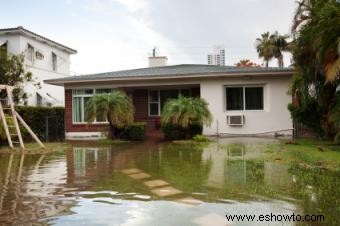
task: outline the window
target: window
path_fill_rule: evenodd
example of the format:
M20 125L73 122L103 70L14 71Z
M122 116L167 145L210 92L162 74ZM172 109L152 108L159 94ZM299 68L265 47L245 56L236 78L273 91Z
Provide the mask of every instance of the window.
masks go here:
M191 90L189 89L175 89L169 90L171 89L167 90L150 90L149 93L149 115L152 116L160 116L160 114L166 102L170 99L177 99L179 95L181 95L185 97L190 97L191 95Z
M152 116L159 116L160 114L160 101L159 90L150 90L149 93L149 115Z
M41 106L43 104L43 100L42 96L38 93L36 93L36 96L37 106Z
M36 51L35 55L36 59L41 60L45 59L44 58L44 56L40 51Z
M87 101L92 97L93 93L93 89L86 89L84 90L73 90L72 112L73 114L73 122L85 122L85 109Z
M86 113L85 111L88 100L96 93L108 93L112 92L113 89L108 88L105 88L101 89L95 89L97 90L91 89L76 89L72 91L72 114L73 122L76 123L81 123L85 122L85 117ZM97 114L95 122L107 122L106 117L107 116Z
M226 90L227 108L227 110L243 110L244 106L243 108L243 87L227 87Z
M263 87L245 87L245 106L246 110L262 110L263 108Z
M263 87L253 87L249 86L251 87L226 87L226 109L227 111L238 110L263 110L264 106Z
M57 56L53 51L52 53L52 67L53 71L57 71Z
M33 63L34 61L34 47L32 45L28 44L27 47L27 49L26 58Z

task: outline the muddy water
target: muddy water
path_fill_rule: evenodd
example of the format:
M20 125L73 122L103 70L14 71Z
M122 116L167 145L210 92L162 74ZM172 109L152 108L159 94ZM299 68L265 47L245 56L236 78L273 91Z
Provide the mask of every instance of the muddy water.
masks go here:
M96 147L92 145L76 145L65 153L42 155L0 154L0 224L27 225L146 225L212 225L216 226L223 225L339 225L340 207L339 176L332 173L300 169L295 166L264 160L267 154L266 144L278 141L265 139L221 139L208 145L195 147L190 145L158 144L153 145L141 143ZM271 215L294 214L324 215L324 222L302 222L285 221L258 222L227 221L226 214L236 214Z

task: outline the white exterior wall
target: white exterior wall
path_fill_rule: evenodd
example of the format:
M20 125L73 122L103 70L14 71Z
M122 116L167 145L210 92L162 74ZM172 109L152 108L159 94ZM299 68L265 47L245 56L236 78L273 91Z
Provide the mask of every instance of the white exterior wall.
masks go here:
M41 86L41 90L34 87L32 83L27 83L25 86L25 91L28 95L28 105L36 105L37 103L36 92L38 92L46 95L47 93L57 99L57 101L53 102L53 105L64 105L64 88L58 86L50 85L43 83L43 80L50 79L54 79L64 77L70 75L70 54L55 47L48 45L36 40L20 35L0 35L0 43L7 40L7 49L9 53L14 54L26 53L28 43L34 47L34 51L39 51L44 55L44 59L40 60L36 58L33 63L25 58L25 65L26 71L32 72L35 82L40 82ZM52 63L52 51L57 55L57 70L53 72Z
M293 126L287 106L291 101L291 96L287 94L290 76L284 75L272 75L267 77L246 79L227 78L203 80L200 85L201 93L201 97L205 99L209 104L209 108L213 117L213 122L210 127L204 127L203 134L208 135L266 135L264 134L272 135L276 133L287 135L292 135L292 130ZM237 85L241 86L248 85L260 85L264 87L264 110L226 111L226 105L225 86L229 86ZM229 126L227 123L227 115L240 115L240 114L245 116L245 124L242 126Z
M208 102L210 111L213 117L213 121L210 127L205 126L203 132L206 135L252 135L271 136L277 133L291 136L293 127L291 118L287 107L293 98L287 93L289 86L290 75L285 75L273 74L271 75L258 77L252 76L247 79L243 76L238 78L224 77L226 78L195 78L178 80L174 79L171 81L155 81L143 82L139 81L107 83L99 83L69 84L64 87L68 89L81 88L103 88L126 87L156 87L161 88L162 86L191 85L195 84L200 85L200 95ZM231 111L226 111L225 86L255 86L264 86L264 91L263 95L264 101L264 110L259 110ZM239 115L241 114L245 116L245 124L242 126L231 126L227 125L227 115Z

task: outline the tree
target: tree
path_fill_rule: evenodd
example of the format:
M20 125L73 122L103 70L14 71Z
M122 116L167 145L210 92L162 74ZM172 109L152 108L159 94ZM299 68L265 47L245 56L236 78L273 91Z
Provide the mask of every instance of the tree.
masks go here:
M274 47L274 56L277 60L278 62L278 66L282 68L283 66L284 68L283 53L281 52L287 51L289 48L289 44L287 41L288 36L286 35L281 35L276 31L275 30L274 34L270 35L270 40L272 44Z
M212 121L212 116L208 108L208 103L204 99L200 98L190 98L181 96L177 99L172 99L167 101L163 109L162 114L162 123L169 124L176 124L184 128L188 128L189 126L193 124L206 125L210 125Z
M281 35L276 31L275 30L274 34L269 34L271 33L267 32L261 35L261 38L257 38L255 43L258 54L259 57L264 59L266 63L266 67L268 67L269 61L274 58L276 58L278 62L278 67L283 67L284 65L282 52L287 51L288 51L289 47L289 44L287 40L288 36L286 35Z
M237 67L247 67L245 68L252 67L260 67L262 66L253 62L248 59L243 59L245 60L240 60L239 62L234 65Z
M16 87L13 91L13 98L16 103L23 102L25 105L27 102L27 94L23 90L25 82L33 82L32 73L30 72L26 72L24 68L24 54L16 55L8 54L6 49L0 47L0 84L4 84ZM35 85L39 86L39 83L35 84Z
M105 119L109 122L111 138L114 139L115 137L115 128L120 128L127 124L133 123L134 111L134 107L131 101L128 96L124 93L120 91L114 91L111 93L97 94L90 98L87 103L85 109L85 120L90 123L91 123L97 118Z
M270 66L269 65L269 61L274 57L275 50L275 47L270 37L270 33L268 32L261 34L261 38L257 38L255 43L257 52L259 57L264 59L266 67Z
M297 1L297 3L298 5L295 11L292 28L293 34L297 31L299 30L300 25L301 25L310 21L312 17L315 14L314 11L316 8L312 6L314 6L318 0L301 0Z
M326 138L333 139L339 135L339 121L338 112L340 112L340 100L337 96L336 89L340 84L339 74L340 68L340 40L339 36L340 32L340 3L334 0L300 0L294 18L292 30L293 38L292 48L295 70L296 71L292 80L291 91L297 103L288 107L291 111L293 118L301 122L316 132L321 136Z

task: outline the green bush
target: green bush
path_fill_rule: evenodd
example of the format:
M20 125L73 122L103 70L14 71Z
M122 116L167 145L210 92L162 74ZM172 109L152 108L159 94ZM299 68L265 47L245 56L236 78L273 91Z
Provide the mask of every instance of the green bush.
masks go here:
M14 123L13 118L7 118L12 116L5 114L6 120L8 127L9 133L11 134L15 134L17 133L15 128L10 126L14 126ZM7 144L7 138L6 133L4 127L4 125L1 121L0 126L0 139L1 143ZM21 134L23 138L29 135L28 131L24 128L24 126L19 123L19 127L20 127ZM14 141L18 141L18 138L12 136L12 140Z
M201 135L203 131L203 129L202 125L196 124L191 124L189 127L189 138L192 138L197 135Z
M199 134L202 134L203 127L201 125L197 124L190 124L188 128L184 128L176 124L163 124L162 126L162 130L165 138L169 140L173 140L190 139Z
M46 141L46 135L48 135L48 141L57 141L64 140L64 114L65 112L64 107L44 107L22 106L16 106L16 110L19 114L30 127L33 131L42 141ZM26 132L24 138L26 140L31 139L30 135ZM48 119L48 134L46 134L47 126L46 122Z
M195 135L192 139L197 142L209 142L210 141L208 137L207 139L207 137L203 135L202 135L199 134Z
M163 124L162 126L162 130L165 138L168 140L177 140L184 139L185 137L185 133L184 129L180 126L175 124Z
M146 123L142 122L136 122L138 123L133 123L129 125L125 126L121 128L116 128L115 132L115 136L120 139L132 140L136 141L143 140L145 137L145 129Z

